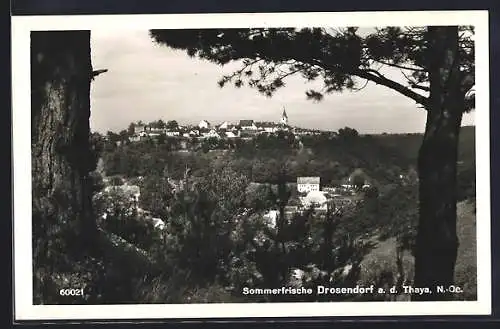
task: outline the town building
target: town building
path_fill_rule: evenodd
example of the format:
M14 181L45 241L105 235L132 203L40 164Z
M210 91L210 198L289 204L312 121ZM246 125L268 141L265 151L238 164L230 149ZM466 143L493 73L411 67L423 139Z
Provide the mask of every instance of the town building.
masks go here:
M194 130L190 130L189 135L191 137L196 137L200 136L200 131L196 129L192 129Z
M202 129L209 129L210 127L210 123L206 120L201 120L199 124L198 125L199 128Z
M208 132L203 134L203 137L208 138L220 138L220 136L218 132L214 129L212 129Z
M261 122L263 123L259 123L258 126L259 130L266 133L274 133L278 131L279 130L279 126L275 123L269 122Z
M138 135L139 134L145 131L146 129L145 125L135 125L134 128L134 134Z
M320 177L298 177L297 180L297 191L300 193L307 193L311 191L320 191Z
M328 209L328 200L324 193L318 190L313 190L309 192L308 193L305 197L301 198L302 204L304 208L313 208L314 210L325 211Z
M149 127L149 131L150 133L159 134L165 133L165 129L163 128L153 127Z
M180 134L180 132L179 131L171 130L167 130L166 132L165 130L165 135L169 137L173 137L181 135Z
M339 187L325 186L321 189L325 192L327 192L331 194L335 194L339 192L340 188Z
M279 217L279 211L275 210L269 210L263 217L266 222L271 228L275 228L276 226L277 220Z
M288 117L285 109L283 109L282 117L281 119L281 123L286 126L288 125Z
M226 121L225 121L219 125L218 128L218 129L223 130L227 130L229 125L231 125Z
M255 125L254 120L240 120L239 127L240 125L241 130L254 130L254 131L258 130L258 127Z
M228 124L227 128L224 130L229 131L231 131L237 133L239 130L237 126L238 125L232 124Z
M235 132L231 131L226 131L225 133L225 137L230 138L236 138L240 135L235 134Z
M152 132L148 134L149 137L153 138L157 138L162 134L160 133L156 132Z
M141 136L139 135L133 134L135 135L133 135L128 139L132 142L139 142L141 140Z
M164 230L165 228L165 222L160 218L151 218L151 221L154 227L160 230Z

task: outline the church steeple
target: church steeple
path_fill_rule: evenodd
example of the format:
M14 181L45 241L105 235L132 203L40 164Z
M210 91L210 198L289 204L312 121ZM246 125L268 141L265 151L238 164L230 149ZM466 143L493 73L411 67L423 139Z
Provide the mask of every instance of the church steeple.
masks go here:
M288 125L288 118L285 108L283 108L282 119L281 118L281 123L285 125Z

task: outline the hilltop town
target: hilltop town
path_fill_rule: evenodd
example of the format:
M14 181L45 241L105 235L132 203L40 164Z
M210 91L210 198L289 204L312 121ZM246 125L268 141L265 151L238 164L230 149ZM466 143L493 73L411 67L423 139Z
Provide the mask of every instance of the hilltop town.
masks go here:
M206 120L202 120L196 125L180 125L174 120L166 122L160 120L147 124L140 122L131 124L127 132L130 134L129 139L132 143L150 138L155 139L163 137L190 138L204 139L208 138L227 139L232 139L237 138L248 139L258 135L265 135L274 134L280 132L287 132L292 133L296 136L302 136L319 135L321 131L314 129L307 129L290 126L287 113L284 108L282 115L278 122L258 122L251 119L244 119L240 120L236 123L232 123L225 121L215 125Z

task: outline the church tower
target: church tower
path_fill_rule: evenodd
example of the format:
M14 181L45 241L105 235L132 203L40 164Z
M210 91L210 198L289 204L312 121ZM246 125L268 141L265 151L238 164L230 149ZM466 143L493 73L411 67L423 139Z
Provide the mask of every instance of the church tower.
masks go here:
M283 108L283 111L281 120L281 124L286 125L288 125L288 118L285 108Z

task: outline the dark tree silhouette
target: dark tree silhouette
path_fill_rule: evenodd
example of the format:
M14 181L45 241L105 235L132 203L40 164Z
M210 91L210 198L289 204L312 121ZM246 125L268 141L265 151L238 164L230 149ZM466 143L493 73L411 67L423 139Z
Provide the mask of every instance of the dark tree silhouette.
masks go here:
M354 138L358 136L358 132L354 129L347 127L339 129L338 134L341 137L350 138Z
M350 179L351 184L357 189L360 190L366 182L366 175L362 170L358 168L351 174Z
M62 236L71 227L78 232L75 250L90 250L95 244L96 225L91 203L91 197L93 186L89 173L96 168L96 157L92 150L89 124L90 108L89 93L93 73L90 58L90 31L47 32L31 32L31 71L32 111L31 115L32 133L32 181L34 266L36 271L42 266L50 268L63 262L61 257L53 253L59 247L63 254L68 252L68 241L64 242ZM37 292L39 288L35 285Z
M173 130L178 128L178 122L175 120L171 120L166 123L166 128L170 130Z
M119 135L119 141L122 143L127 143L129 140L129 132L126 130L121 130L118 135Z
M166 123L162 120L161 119L154 121L150 123L149 122L149 127L159 129L164 129L166 127Z
M130 137L131 136L135 134L135 128L136 124L134 123L130 123L127 129L127 131Z
M415 271L415 285L421 287L432 287L452 284L458 244L456 229L456 188L458 140L463 113L474 108L474 94L472 90L475 82L473 28L453 26L432 26L420 28L387 27L362 37L354 27L343 29L268 29L180 30L151 30L150 34L156 42L173 48L186 50L188 55L223 65L233 61L240 61L242 65L240 69L222 78L219 82L220 87L232 82L236 87L247 85L268 96L285 85L285 77L298 74L308 81L319 79L323 82L323 90L308 90L305 95L314 100L321 100L325 93L363 88L365 83L372 82L389 88L415 101L417 105L427 112L427 121L418 163L420 194L419 205L420 209ZM400 70L407 82L402 83L384 76L382 66ZM414 298L436 300L453 298L446 294L419 295Z
M55 273L67 269L74 260L101 254L95 213L92 204L92 194L100 188L101 183L95 173L100 153L107 144L102 136L90 133L90 83L99 75L109 70L105 69L93 70L91 62L90 31L37 31L31 33L31 99L32 181L34 269L34 291L35 300L41 299L45 303L54 299L54 292L47 289L47 280L38 277L38 273ZM118 135L108 132L107 137L114 140Z

